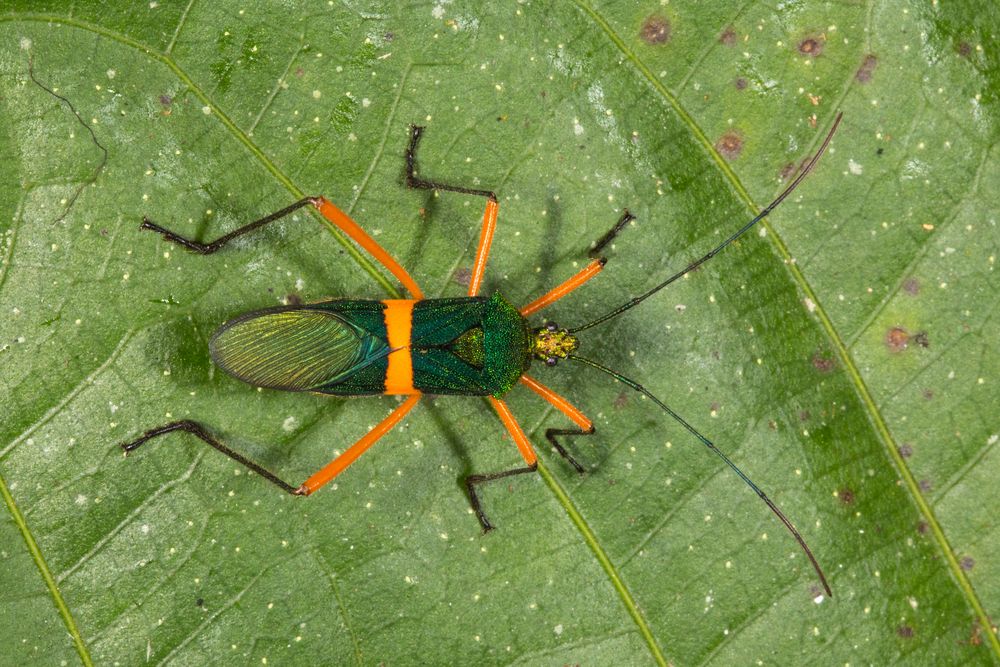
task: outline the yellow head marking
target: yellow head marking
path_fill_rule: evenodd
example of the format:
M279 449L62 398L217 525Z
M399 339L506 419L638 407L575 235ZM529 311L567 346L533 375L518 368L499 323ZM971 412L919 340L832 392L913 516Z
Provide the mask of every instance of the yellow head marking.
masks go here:
M566 358L579 347L578 339L566 330L553 323L549 323L545 326L538 328L533 332L532 343L532 353L534 357L543 361L549 366L553 366L561 359Z

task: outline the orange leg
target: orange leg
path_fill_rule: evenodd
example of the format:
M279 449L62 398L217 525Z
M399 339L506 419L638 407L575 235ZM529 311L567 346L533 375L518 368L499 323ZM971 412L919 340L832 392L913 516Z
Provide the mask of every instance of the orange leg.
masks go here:
M308 199L322 215L367 251L398 279L410 293L415 300L423 299L422 291L405 269L385 250L376 242L354 221L344 212L323 197L309 197Z
M551 404L582 429L593 431L593 426L591 421L583 413L561 396L527 375L523 375L520 379L521 383L530 388Z
M394 410L391 414L334 460L309 478L293 493L297 495L309 495L333 479L349 466L371 446L399 423L403 418L416 404L420 398L420 394L414 394Z
M556 436L571 435L591 435L595 433L594 425L583 413L561 396L527 375L523 375L520 380L522 384L530 388L556 408L577 425L580 429L562 429L548 428L545 433L546 438L550 443L579 473L583 474L585 470L556 439Z
M597 275L604 267L606 260L601 259L592 259L586 267L536 300L521 308L521 315L526 317L552 304L571 293Z
M498 202L494 199L490 199L487 203L483 219L483 224L469 285L468 296L477 296L480 288L485 271L493 238L496 229L498 212Z
M495 480L521 474L531 473L537 471L537 457L527 437L513 416L505 402L490 395L489 398L502 422L512 437L527 465L528 466L493 473L469 475L465 480L471 504L485 533L494 528L483 511L476 489L476 485Z
M537 460L537 456L527 437L504 401L489 395L489 398L504 425L507 429L515 443L526 463L530 466L536 465Z

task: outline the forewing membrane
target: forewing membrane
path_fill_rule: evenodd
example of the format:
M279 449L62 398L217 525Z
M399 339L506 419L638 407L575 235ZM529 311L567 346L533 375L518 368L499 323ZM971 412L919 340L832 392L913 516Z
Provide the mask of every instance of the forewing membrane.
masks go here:
M366 334L336 313L319 309L301 308L280 308L249 313L224 324L215 334L210 342L210 352L215 363L227 373L254 386L293 391L309 391L335 380L356 365L364 354Z

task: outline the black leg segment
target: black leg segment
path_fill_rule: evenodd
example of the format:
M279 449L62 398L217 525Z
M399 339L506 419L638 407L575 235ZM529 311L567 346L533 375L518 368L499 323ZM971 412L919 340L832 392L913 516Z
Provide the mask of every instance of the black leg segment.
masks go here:
M181 420L173 422L148 430L139 438L131 442L122 444L121 446L126 455L133 451L150 439L179 430L189 433L197 437L210 446L253 471L288 493L300 496L299 487L292 486L258 464L231 449L219 441L199 424L190 420Z
M420 126L410 125L410 141L405 155L406 165L406 187L417 189L426 189L448 191L485 197L492 201L497 201L496 193L488 190L475 189L458 186L422 179L416 176L416 152L419 141L425 128Z
M592 435L597 431L592 425L588 430L578 429L562 429L550 428L546 430L545 436L554 449L572 465L578 473L583 474L586 472L584 468L556 439L557 436L585 436Z
M520 474L532 473L537 470L537 465L533 465L494 473L479 474L471 475L465 478L465 483L469 494L470 502L485 533L495 528L490 522L483 511L480 501L475 489L476 485Z
M622 216L608 232L603 235L589 251L588 254L592 259L605 259L601 256L603 250L629 222L636 219L635 216L630 213L628 209L624 209Z
M211 242L203 243L186 238L166 229L144 217L139 229L153 231L162 235L164 239L184 247L199 254L206 255L214 253L226 245L229 241L254 231L286 216L304 206L315 203L318 198L308 197L298 201L291 205L237 229Z

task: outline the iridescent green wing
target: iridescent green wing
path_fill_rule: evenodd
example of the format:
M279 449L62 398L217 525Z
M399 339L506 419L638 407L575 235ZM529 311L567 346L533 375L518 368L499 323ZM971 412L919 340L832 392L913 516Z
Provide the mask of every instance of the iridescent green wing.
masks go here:
M254 386L293 391L311 391L343 379L363 363L373 352L373 343L377 343L370 334L343 315L326 309L293 306L281 307L248 313L225 323L214 335L209 344L211 356L217 365L232 376Z

